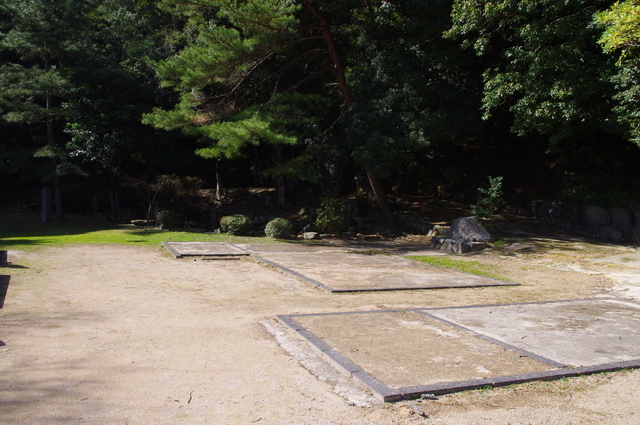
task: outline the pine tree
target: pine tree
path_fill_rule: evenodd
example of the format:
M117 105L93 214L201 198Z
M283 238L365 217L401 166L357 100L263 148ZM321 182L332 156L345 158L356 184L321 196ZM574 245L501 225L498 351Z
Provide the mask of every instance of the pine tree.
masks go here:
M0 13L5 16L3 32L0 39L0 50L4 51L4 62L0 67L0 114L6 122L29 124L44 124L45 130L40 149L36 152L36 156L50 158L51 170L50 178L53 185L57 220L64 220L60 179L64 175L76 171L65 159L65 152L57 138L59 120L70 112L61 108L61 100L70 95L73 87L68 78L68 67L72 66L72 56L83 49L81 33L82 21L85 11L92 5L89 0L0 0Z
M283 147L297 145L308 131L305 127L314 117L313 111L326 102L322 91L307 90L306 86L316 74L308 65L310 53L319 54L318 48L309 49L301 35L298 14L300 7L295 1L283 0L258 1L210 0L196 3L166 0L159 5L185 21L185 29L174 39L174 45L182 47L172 56L158 64L157 71L164 87L172 88L178 95L178 100L172 109L156 108L153 113L145 116L144 122L166 130L181 129L185 134L201 139L206 146L196 152L206 158L234 158L242 155L247 146L263 144L273 146L277 163L276 170L285 170ZM280 205L285 203L284 176L280 173L277 177Z

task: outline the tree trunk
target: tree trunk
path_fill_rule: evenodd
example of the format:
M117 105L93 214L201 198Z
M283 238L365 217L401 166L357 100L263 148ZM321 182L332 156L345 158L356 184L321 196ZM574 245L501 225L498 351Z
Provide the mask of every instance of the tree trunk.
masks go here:
M46 118L47 138L47 143L51 150L51 159L53 170L53 182L54 200L56 216L56 220L60 222L65 221L62 199L62 194L60 178L57 168L58 168L58 160L55 155L55 145L53 119L49 114ZM49 111L52 107L52 97L51 93L47 92L45 101L46 103L46 110ZM51 67L48 58L45 58L45 71L49 71Z
M323 33L323 37L327 45L329 55L333 63L333 68L337 83L341 93L347 105L351 108L353 100L349 91L344 71L344 67L328 21L322 15L308 0L300 0L302 5L306 7L314 17ZM378 178L370 172L367 172L368 179L377 201L381 214L383 231L395 231L396 229L392 213L387 198L386 192Z
M285 207L287 202L286 189L286 185L285 176L281 174L276 176L276 185L277 191L278 207ZM275 163L277 167L283 163L283 148L279 145L275 145Z
M254 154L253 175L253 184L256 189L259 185L259 162L258 145L254 146Z
M114 188L110 188L109 190L109 194L111 206L112 216L113 221L117 221L119 210L119 196L118 191Z
M369 182L373 191L381 213L382 223L382 231L387 232L392 232L396 231L395 223L391 209L389 205L385 189L379 179L373 174L369 172L367 175Z
M308 9L317 21L320 29L323 33L323 37L327 45L329 55L334 66L334 73L338 86L343 97L348 106L351 106L352 100L347 84L343 65L329 23L319 11L307 0L301 0L302 5Z
M53 196L55 208L56 221L63 222L65 219L62 201L62 191L60 177L57 170L58 164L58 160L53 153L51 159L51 164L53 171ZM53 121L51 117L47 117L47 133L48 143L50 147L54 147ZM50 96L47 96L47 109L49 109L50 100Z
M222 160L218 158L216 161L215 166L216 188L215 197L217 201L221 201L224 196L225 189L223 175L223 167Z

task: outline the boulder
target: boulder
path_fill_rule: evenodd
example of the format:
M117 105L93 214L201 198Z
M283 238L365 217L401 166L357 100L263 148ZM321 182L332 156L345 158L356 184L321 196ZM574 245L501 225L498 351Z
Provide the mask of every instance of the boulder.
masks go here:
M633 226L632 215L630 210L626 208L620 207L615 207L611 209L611 221L613 225L620 229L626 230L630 230Z
M585 209L585 217L587 225L606 225L610 224L611 220L610 214L606 208L598 206L587 206Z
M488 242L493 239L491 235L482 225L476 217L463 217L455 220L450 229L446 232L445 238L463 242Z
M611 242L615 243L619 243L624 241L625 237L624 233L614 226L610 225L605 225L601 226L588 226L587 230L598 237Z
M466 245L470 247L470 252L475 252L483 250L487 248L487 242L468 242Z

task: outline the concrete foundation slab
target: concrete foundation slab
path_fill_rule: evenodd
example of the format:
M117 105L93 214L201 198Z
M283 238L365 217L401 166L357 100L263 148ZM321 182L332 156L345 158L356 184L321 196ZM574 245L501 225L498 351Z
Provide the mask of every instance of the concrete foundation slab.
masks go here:
M638 304L614 299L592 299L561 302L521 304L432 310L428 312L463 329L491 337L500 342L518 347L567 366L577 367L632 360L640 358L640 309Z
M257 260L270 265L329 292L356 292L480 287L495 286L515 286L515 283L452 270L406 259L395 255L365 254L356 249L326 245L310 245L285 243L232 245L224 242L162 242L164 246L177 258L192 256L208 259L219 259L250 255Z
M545 380L640 366L640 304L608 298L502 305L331 313L279 316L279 320L302 337L344 372L362 385L373 382L368 389L386 401L413 398L426 393L439 394L489 386L499 386L535 380Z
M238 247L228 243L222 242L172 242L166 241L161 244L167 249L177 258L188 257L212 257L245 256L249 256L248 252Z
M370 255L351 252L323 252L319 251L305 252L269 252L251 253L258 259L330 292L351 292L455 288L497 286L513 286L518 284L510 282L452 270L414 261L391 255Z

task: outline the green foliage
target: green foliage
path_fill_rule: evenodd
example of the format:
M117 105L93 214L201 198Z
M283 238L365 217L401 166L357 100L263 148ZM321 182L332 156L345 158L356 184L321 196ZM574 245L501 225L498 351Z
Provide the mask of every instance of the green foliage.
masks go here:
M613 73L613 62L597 48L598 30L592 25L593 13L611 3L603 0L584 0L568 2L563 0L503 0L499 1L479 0L475 1L455 0L452 14L453 26L445 35L460 41L463 46L475 50L483 62L484 91L483 102L484 119L507 114L512 122L511 130L518 135L544 134L556 142L607 127L613 89L608 77Z
M12 55L6 55L0 67L0 114L9 122L34 123L62 117L67 114L60 106L60 98L71 96L73 85L69 80L73 56L77 54L87 47L82 31L86 22L86 12L92 6L89 0L68 0L52 2L44 0L0 0L0 10L5 18L0 39L0 50L12 52Z
M629 181L625 176L625 172L619 173L599 173L595 175L577 175L569 172L565 177L567 190L566 191L567 199L573 202L590 205L596 205L606 207L634 206L638 201L637 195L640 190L640 182L636 181Z
M74 57L74 67L70 70L74 88L73 95L61 105L69 114L64 131L71 137L66 146L72 157L80 162L96 176L105 180L112 185L118 182L124 175L135 174L150 163L168 157L173 164L181 160L167 140L167 133L152 128L141 123L142 114L151 110L163 96L150 65L165 55L157 32L171 27L167 15L151 4L129 0L106 0L97 2L88 15L88 20L84 33L88 45Z
M599 41L605 51L609 53L618 53L618 74L612 78L618 92L615 97L618 102L614 110L618 115L618 121L630 132L631 140L640 146L640 24L640 3L636 0L628 0L615 3L610 9L596 15L596 22L605 29Z
M216 141L215 145L197 150L195 153L205 158L217 158L221 157L234 158L240 155L243 147L248 144L256 144L263 142L270 144L293 144L297 143L297 138L279 132L273 128L274 121L272 116L264 114L254 115L249 112L234 116L231 121L213 122L207 125L185 129L186 134L203 136L207 139Z
M245 145L258 143L279 144L295 144L298 140L285 129L278 128L278 116L264 106L271 101L273 90L265 91L262 85L276 81L266 75L258 76L262 64L269 63L271 56L281 51L296 35L294 28L297 23L294 13L299 8L293 1L263 0L237 1L209 0L195 4L166 0L160 3L162 7L183 17L186 22L180 42L187 45L168 58L159 62L156 68L163 85L172 88L180 98L172 109L155 108L153 113L145 115L143 122L166 130L179 129L188 135L198 137L209 145L196 153L206 158L237 157Z
M290 236L293 232L293 223L287 219L281 218L277 218L266 224L265 230L265 236L273 238L284 238Z
M361 168L382 178L406 168L407 162L432 144L462 141L478 127L479 120L476 112L480 106L480 79L472 73L473 55L463 51L453 41L442 39L442 34L450 25L448 2L392 1L379 3L357 19L351 47L353 65L348 70L347 74L355 105L345 114L344 125L354 159Z
M503 176L497 177L488 177L489 185L487 188L478 188L479 197L477 205L472 205L471 208L475 215L480 218L492 218L500 207L504 205L502 181L503 183Z
M334 234L341 233L348 230L350 217L349 219L347 200L332 198L324 198L317 212L317 217L314 224L317 229L322 232Z
M611 6L609 10L598 13L595 18L597 23L604 26L605 30L602 35L599 41L605 51L610 52L614 52L619 51L621 61L633 56L638 56L640 53L640 46L638 42L640 39L640 2L637 0L625 0L627 1L617 2Z
M237 236L241 236L246 235L252 230L253 224L251 220L247 216L240 214L234 215L221 217L220 222L221 230L225 233Z
M174 212L168 211L159 211L157 215L157 219L161 229L173 229L181 226L182 222L182 218L180 214Z

